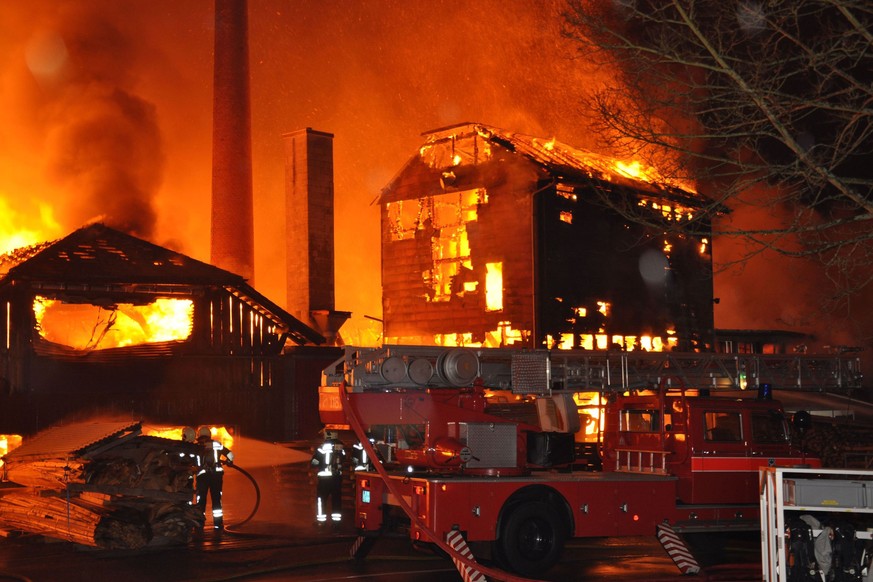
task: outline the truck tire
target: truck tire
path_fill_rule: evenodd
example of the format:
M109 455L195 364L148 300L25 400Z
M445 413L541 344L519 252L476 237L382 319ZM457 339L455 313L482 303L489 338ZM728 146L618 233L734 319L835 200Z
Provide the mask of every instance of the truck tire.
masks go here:
M556 564L562 552L566 534L564 524L557 510L550 504L540 501L527 501L518 505L511 510L501 524L498 538L494 543L494 557L500 566L507 570L526 576L541 574Z

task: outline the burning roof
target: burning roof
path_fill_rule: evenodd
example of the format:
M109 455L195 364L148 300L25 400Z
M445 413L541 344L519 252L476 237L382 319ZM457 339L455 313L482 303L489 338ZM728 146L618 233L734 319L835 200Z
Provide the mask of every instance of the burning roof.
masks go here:
M209 286L220 287L235 296L287 334L297 344L321 344L325 340L320 334L259 293L241 276L97 223L82 228L59 240L30 247L0 256L0 288L26 280L34 289L70 292L107 292L115 294L130 294L145 293L179 295L192 294L195 287Z
M680 183L637 161L624 161L570 146L551 138L537 137L508 131L483 124L469 122L425 132L426 141L419 151L382 191L381 202L391 202L401 198L394 189L398 179L410 165L423 162L431 168L442 169L463 165L478 164L497 158L499 150L517 154L534 163L545 174L554 179L569 182L601 181L625 186L661 199L671 200L692 208L701 206L703 201L689 184Z

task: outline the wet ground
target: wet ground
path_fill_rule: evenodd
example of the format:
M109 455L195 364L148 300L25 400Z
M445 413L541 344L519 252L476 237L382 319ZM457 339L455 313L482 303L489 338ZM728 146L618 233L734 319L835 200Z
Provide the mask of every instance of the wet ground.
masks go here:
M88 582L111 580L130 582L220 581L231 580L260 581L404 581L429 582L462 580L452 562L426 546L414 547L407 538L383 538L377 542L365 560L351 560L348 553L356 536L351 525L317 527L313 518L314 489L308 471L308 453L257 443L246 443L235 450L238 464L257 481L257 489L243 472L229 470L226 477L224 506L228 530L219 536L209 528L186 547L117 551L90 548L37 536L16 536L0 539L0 581L13 580ZM595 580L761 580L760 549L757 534L697 538L704 569L702 576L683 577L654 537L570 540L559 565L536 578L549 581Z

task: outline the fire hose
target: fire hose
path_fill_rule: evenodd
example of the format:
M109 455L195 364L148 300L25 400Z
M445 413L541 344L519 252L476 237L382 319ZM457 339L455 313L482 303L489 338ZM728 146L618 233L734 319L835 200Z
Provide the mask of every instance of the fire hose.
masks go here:
M234 524L234 527L238 527L243 525L252 519L258 510L261 496L259 487L257 482L251 474L236 464L230 463L226 465L236 470L245 476L252 484L255 490L255 503L253 508L249 515L243 521Z
M495 580L506 582L538 582L535 580L516 576L501 570L486 567L472 559L467 557L456 550L443 540L416 515L390 477L381 462L374 462L374 467L391 493L398 502L403 510L416 526L422 532L440 549L451 557L453 561L458 562ZM344 413L350 425L369 458L378 459L372 444L369 440L350 402L344 380L340 386L339 392Z

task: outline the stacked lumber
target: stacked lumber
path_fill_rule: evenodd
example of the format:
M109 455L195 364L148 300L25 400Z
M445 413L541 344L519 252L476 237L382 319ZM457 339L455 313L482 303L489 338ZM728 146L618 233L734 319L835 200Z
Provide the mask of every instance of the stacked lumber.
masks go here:
M15 465L15 482L20 485L41 489L46 489L50 490L65 487L66 483L80 480L83 472L83 464L79 462L62 460L36 460L23 464Z
M0 528L56 538L84 545L113 549L137 549L150 545L185 544L204 524L204 515L192 504L194 467L192 454L203 453L199 446L169 439L126 434L115 443L110 439L89 448L64 452L63 458L53 457L54 451L37 450L39 454L10 459L7 454L6 476L18 487L4 489L0 494Z
M19 492L5 494L0 501L0 521L6 529L37 533L86 545L95 545L94 532L101 519L100 515L87 508L83 508L60 497L40 494L32 489Z

